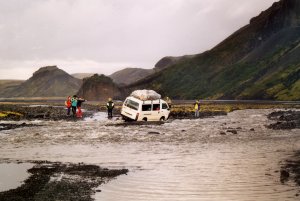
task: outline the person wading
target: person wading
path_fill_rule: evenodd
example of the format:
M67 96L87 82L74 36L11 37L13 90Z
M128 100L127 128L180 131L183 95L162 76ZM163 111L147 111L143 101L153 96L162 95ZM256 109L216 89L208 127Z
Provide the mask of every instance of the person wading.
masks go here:
M80 96L77 100L77 111L76 115L78 118L82 118L83 116L81 108L82 103L86 101L86 100L81 97Z
M72 113L75 118L76 114L77 102L77 97L78 96L74 95L71 100L72 112Z
M196 118L200 117L199 116L200 105L198 100L194 103L195 117Z
M114 103L111 98L109 98L106 107L107 105L108 114L108 118L111 119L113 117L112 114L114 106Z
M66 102L65 100L65 105L67 108L67 116L71 115L70 114L71 106L71 98L72 97L68 96Z

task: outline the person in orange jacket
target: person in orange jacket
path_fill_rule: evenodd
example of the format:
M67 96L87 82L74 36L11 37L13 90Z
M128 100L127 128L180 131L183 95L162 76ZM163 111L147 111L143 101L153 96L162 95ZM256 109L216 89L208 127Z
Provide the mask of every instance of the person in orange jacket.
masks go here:
M67 116L71 115L70 114L71 108L71 98L72 97L68 96L66 102L65 100L65 105L67 108Z

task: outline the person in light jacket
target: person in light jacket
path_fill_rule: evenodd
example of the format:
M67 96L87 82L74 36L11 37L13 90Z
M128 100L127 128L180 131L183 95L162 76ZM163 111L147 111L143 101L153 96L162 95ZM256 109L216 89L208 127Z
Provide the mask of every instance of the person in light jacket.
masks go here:
M199 116L200 105L198 100L197 99L195 103L194 103L195 117L196 118L200 117Z
M76 116L77 102L77 95L74 95L71 100L72 112L72 113L74 117Z

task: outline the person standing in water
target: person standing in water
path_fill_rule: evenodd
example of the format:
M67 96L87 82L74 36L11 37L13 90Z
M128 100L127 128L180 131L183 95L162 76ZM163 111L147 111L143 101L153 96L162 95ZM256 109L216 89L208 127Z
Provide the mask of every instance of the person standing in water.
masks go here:
M71 108L71 98L72 97L68 96L66 102L65 100L65 105L67 108L67 116L71 115L70 114Z
M108 114L108 118L110 119L114 116L112 114L114 106L114 101L113 103L112 98L109 98L107 104L106 103Z
M74 95L71 100L72 112L72 113L74 117L76 116L77 102L77 95Z
M199 113L200 105L198 100L197 99L195 103L194 103L195 117L196 118L200 117L199 116Z
M77 111L76 115L78 118L82 118L83 116L81 108L82 103L86 101L86 100L81 97L80 96L77 100Z

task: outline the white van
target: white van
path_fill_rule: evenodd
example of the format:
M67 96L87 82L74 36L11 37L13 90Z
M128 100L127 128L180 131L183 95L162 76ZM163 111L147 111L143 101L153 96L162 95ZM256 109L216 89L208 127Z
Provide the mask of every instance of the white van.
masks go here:
M161 99L153 100L141 100L132 96L128 96L130 97L127 97L122 106L121 114L124 120L145 121L163 121L168 119L169 118L170 110L168 105L165 101Z

